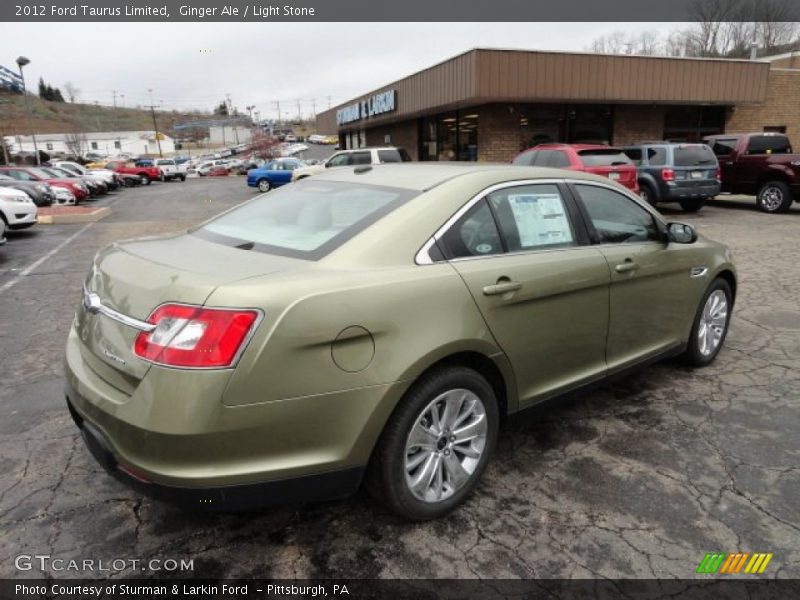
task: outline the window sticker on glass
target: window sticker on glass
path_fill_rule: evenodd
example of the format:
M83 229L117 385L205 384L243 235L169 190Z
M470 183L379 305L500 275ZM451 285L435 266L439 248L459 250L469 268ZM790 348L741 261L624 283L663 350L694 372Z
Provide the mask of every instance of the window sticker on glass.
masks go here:
M568 219L560 195L553 193L527 193L525 194L511 194L507 197L519 232L520 246L527 247L571 243L573 239Z

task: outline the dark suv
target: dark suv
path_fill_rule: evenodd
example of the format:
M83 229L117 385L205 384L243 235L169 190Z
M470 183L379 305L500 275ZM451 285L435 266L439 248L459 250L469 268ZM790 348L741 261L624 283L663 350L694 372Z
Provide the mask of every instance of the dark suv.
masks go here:
M623 148L625 153L637 166L640 196L653 206L660 202L678 202L684 211L694 212L702 208L706 201L720 193L720 173L718 161L710 147L704 144L657 142L645 142Z

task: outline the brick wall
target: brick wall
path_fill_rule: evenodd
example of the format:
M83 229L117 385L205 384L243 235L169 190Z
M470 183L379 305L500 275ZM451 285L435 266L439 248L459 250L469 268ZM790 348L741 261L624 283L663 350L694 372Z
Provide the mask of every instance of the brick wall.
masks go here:
M614 109L614 119L612 144L619 146L647 140L659 140L663 138L664 130L665 106L617 105Z
M508 162L520 152L519 112L515 106L506 104L494 104L480 107L478 111L478 161L489 162ZM514 108L513 112L509 110L509 105Z
M366 140L368 146L382 146L386 145L386 135L390 136L390 145L402 147L406 150L414 161L418 160L418 131L416 119L406 121L372 128L366 130Z
M761 132L765 126L786 126L788 135L795 145L800 144L800 70L777 70L773 69L769 75L766 100L763 104L755 105L741 105L729 114L725 129L727 133Z

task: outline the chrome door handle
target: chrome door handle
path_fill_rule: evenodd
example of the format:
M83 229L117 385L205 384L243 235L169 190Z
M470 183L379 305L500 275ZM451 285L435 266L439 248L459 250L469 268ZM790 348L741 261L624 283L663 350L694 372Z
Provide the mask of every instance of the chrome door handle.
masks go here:
M522 283L508 281L506 282L498 283L494 285L490 285L483 287L483 294L487 296L497 295L501 295L517 291L522 288Z
M639 265L632 261L626 261L626 262L616 265L615 269L617 273L624 273L636 271L639 267Z

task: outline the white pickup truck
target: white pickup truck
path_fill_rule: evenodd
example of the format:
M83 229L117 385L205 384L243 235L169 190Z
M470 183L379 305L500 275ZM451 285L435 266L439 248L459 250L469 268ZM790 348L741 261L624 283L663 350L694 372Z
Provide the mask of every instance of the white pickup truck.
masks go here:
M155 166L161 170L162 176L162 180L167 181L175 179L179 179L182 181L186 181L187 171L185 164L177 165L173 159L162 159L160 158L155 160Z

